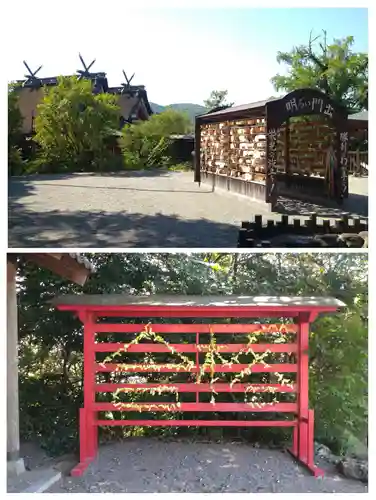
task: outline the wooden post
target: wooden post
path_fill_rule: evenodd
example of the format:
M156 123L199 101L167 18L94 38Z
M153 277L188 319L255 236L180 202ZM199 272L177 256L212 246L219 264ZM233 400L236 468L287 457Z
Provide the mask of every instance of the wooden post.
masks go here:
M19 386L18 363L18 313L17 302L16 281L17 263L7 260L7 358L7 471L9 476L19 475L25 471L23 458L20 458L19 413Z
M228 140L227 146L229 154L228 152L228 154L226 174L227 178L227 187L226 185L228 192L230 189L230 182L231 164L230 160L231 144L231 138L232 136L230 131L231 131L230 121L226 122L225 123L227 124L228 128L227 140Z
M299 444L298 455L300 460L307 463L308 457L308 411L309 407L308 396L309 389L308 384L309 356L308 354L309 340L309 323L307 318L300 314L299 321L298 354L298 420Z
M87 450L87 444L88 440L86 434L87 425L86 418L86 412L85 408L80 408L79 411L79 422L80 444L80 462L83 462L82 463L86 461L88 455Z
M200 341L200 334L198 331L196 334L196 346L197 350L196 355L196 367L197 371L196 380L196 384L198 383L199 377L200 366L199 357L200 354L198 348ZM196 403L199 403L199 393L197 389L196 394Z
M298 456L299 442L299 437L298 426L297 426L293 428L293 435L292 446L292 450L291 450L294 456Z
M272 201L271 193L272 189L271 174L271 168L269 156L270 154L270 140L268 114L268 106L266 106L265 115L265 124L266 146L266 155L265 162L266 160L265 169L265 203L271 203Z
M201 167L200 163L201 145L201 120L197 117L196 116L195 125L195 153L194 157L195 161L194 168L194 182L199 182L197 183L201 184Z
M356 163L355 174L361 174L360 157L360 152L358 148L356 151Z
M308 433L307 437L308 443L308 454L307 461L309 466L313 468L315 467L314 462L314 410L310 409L308 412Z
M95 340L95 334L93 318L92 314L86 313L84 316L84 394L84 402L86 429L85 433L86 443L86 458L94 458L97 446L95 442L95 435L94 410L93 406L95 402L95 379L96 375L95 370L95 352L94 348Z
M285 169L286 183L288 187L289 186L291 185L290 152L290 120L291 119L287 118L285 124L285 136L284 147Z

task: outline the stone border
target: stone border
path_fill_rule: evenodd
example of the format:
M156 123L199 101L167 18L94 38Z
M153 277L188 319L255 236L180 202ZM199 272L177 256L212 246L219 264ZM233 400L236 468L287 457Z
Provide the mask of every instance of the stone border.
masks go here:
M62 477L62 473L59 471L54 471L51 468L51 472L54 472L52 476L50 478L46 479L42 479L36 482L27 488L26 490L22 491L22 493L42 493L44 492L54 484L59 481Z
M62 472L52 467L47 467L43 468L37 468L32 470L26 471L18 476L8 477L7 480L7 493L42 493L46 491L54 484L62 478Z

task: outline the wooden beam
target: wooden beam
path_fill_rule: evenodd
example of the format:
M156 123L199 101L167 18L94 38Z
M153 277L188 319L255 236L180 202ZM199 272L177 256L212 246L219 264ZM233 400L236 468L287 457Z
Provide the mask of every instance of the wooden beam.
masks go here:
M202 123L200 119L196 117L195 124L195 145L194 168L194 182L202 183L201 182L201 168L200 164L201 146L201 125Z
M60 254L38 253L34 254L22 254L26 259L35 263L40 266L48 269L54 273L79 285L84 285L92 271L86 267L68 254Z

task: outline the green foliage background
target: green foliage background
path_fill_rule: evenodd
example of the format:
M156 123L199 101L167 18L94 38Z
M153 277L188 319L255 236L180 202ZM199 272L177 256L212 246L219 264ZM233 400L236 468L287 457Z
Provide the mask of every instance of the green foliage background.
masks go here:
M120 112L117 96L105 93L94 95L90 81L73 77L60 77L57 86L44 87L44 97L38 108L38 112L35 122L36 136L27 141L21 132L22 119L18 106L18 97L13 85L9 85L8 96L8 171L10 175L34 173L96 172L163 167L172 168L177 161L170 146L170 135L193 133L193 116L211 110L234 105L227 102L228 90L213 90L202 106L182 103L164 107L153 105L159 114L152 116L149 121L127 125L120 131ZM368 53L353 52L354 38L350 36L327 43L325 31L321 36L310 38L307 44L294 47L288 52L278 52L277 61L285 65L286 74L277 74L271 80L276 90L285 92L304 87L316 88L327 93L352 112L368 109ZM354 144L357 148L366 149L369 143L362 140L360 144Z
M326 93L343 106L353 112L368 110L368 53L353 52L354 37L348 36L342 39L334 39L331 44L327 43L325 31L313 39L311 35L308 44L295 47L290 52L277 52L277 62L287 65L287 74L283 75L277 74L271 80L276 90L289 92L299 88L315 88Z
M205 100L204 101L204 107L210 111L219 107L232 107L234 103L231 103L227 102L228 90L215 90L211 91L210 96Z
M310 358L310 402L316 413L316 439L331 446L338 453L353 452L363 448L367 440L368 398L368 341L367 337L368 313L367 256L363 254L226 254L212 253L186 254L87 254L98 269L83 288L70 284L47 271L20 260L19 277L20 392L20 408L22 439L38 438L49 453L55 454L74 449L77 445L78 409L82 404L82 349L83 335L81 323L70 314L57 311L48 303L56 294L77 293L127 293L131 294L160 293L177 294L322 295L334 296L347 303L347 308L337 314L318 317L311 330ZM204 435L212 438L235 437L267 442L281 442L291 435L280 429L170 429L144 429L148 435L185 435L190 438ZM101 428L101 440L124 436L124 428Z
M9 84L8 87L8 173L12 175L17 175L23 172L23 161L20 146L21 141L22 117L18 104L18 96L14 84Z

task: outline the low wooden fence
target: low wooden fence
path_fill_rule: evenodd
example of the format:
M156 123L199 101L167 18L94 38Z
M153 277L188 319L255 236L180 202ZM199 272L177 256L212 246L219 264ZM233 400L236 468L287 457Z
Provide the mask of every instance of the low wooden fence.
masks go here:
M348 173L351 175L368 175L368 151L365 152L361 151L348 151Z

